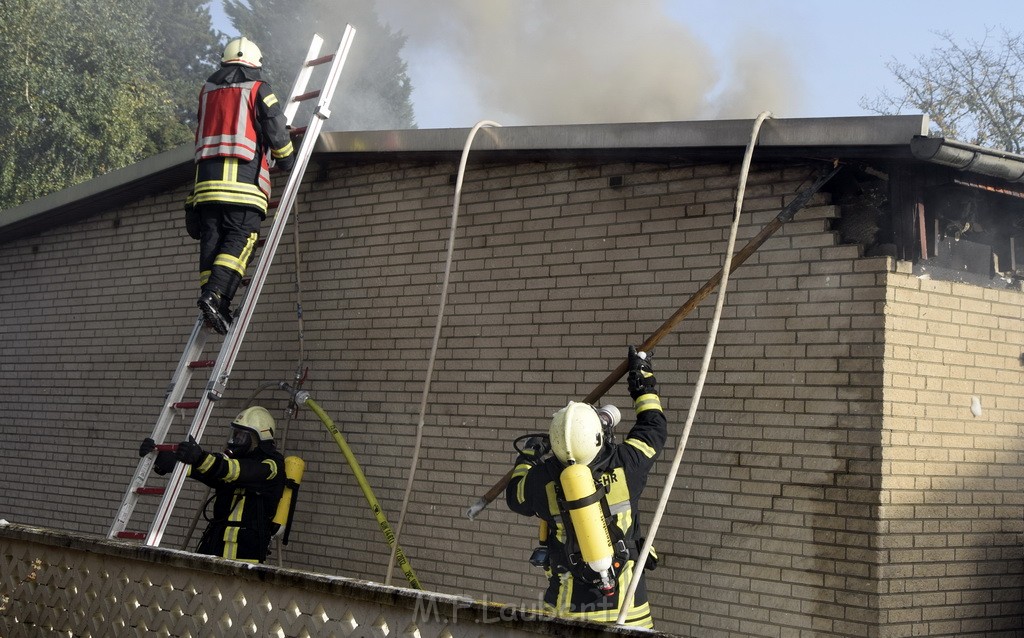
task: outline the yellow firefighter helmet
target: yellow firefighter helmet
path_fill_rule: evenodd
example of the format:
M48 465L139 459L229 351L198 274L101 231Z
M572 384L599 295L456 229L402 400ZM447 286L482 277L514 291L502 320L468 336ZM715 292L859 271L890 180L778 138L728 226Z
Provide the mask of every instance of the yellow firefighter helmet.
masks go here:
M262 54L258 46L251 40L243 36L230 40L224 50L222 57L222 64L236 64L256 68L262 68Z

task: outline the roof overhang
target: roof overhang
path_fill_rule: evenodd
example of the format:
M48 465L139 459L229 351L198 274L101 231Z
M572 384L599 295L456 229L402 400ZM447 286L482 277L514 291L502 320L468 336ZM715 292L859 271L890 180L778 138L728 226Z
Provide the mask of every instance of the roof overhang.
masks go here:
M754 120L712 120L703 121L510 127L489 127L481 129L473 143L474 160L495 161L527 158L547 160L591 158L637 161L709 161L740 158L751 137ZM922 115L906 116L784 119L766 119L759 133L755 157L797 159L811 157L875 158L894 157L913 160L908 143L916 135L927 134L928 118ZM322 133L316 151L327 156L364 161L368 159L435 160L457 158L466 141L469 129L447 129Z
M708 121L503 127L482 129L473 141L474 161L614 161L699 162L739 160L751 136L754 120L714 120ZM193 174L193 148L188 144L0 213L0 243L60 225L73 222L187 183ZM755 160L847 159L893 159L914 161L910 140L927 134L928 118L922 115L827 118L768 119L760 129ZM416 129L388 131L322 133L313 152L315 157L349 162L404 161L458 161L470 129Z
M31 234L62 224L70 223L165 190L179 187L194 175L194 146L189 144L145 159L129 166L104 174L72 187L53 193L0 213L0 243Z

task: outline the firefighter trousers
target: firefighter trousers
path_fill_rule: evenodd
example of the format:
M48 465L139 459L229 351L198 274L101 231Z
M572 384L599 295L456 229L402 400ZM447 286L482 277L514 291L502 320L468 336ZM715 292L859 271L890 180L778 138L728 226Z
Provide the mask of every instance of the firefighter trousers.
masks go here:
M216 203L204 203L197 206L200 225L200 284L203 292L213 290L228 302L232 299L245 273L246 268L254 253L263 217L260 212L244 206Z

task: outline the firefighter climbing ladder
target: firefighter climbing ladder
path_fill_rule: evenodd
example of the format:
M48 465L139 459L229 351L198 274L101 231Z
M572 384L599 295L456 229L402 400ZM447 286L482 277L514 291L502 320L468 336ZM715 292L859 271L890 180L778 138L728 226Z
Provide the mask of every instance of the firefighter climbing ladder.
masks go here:
M195 410L188 434L200 441L215 401L222 396L293 205L315 143L325 120L330 117L330 104L356 30L348 24L336 53L319 57L323 39L315 35L284 108L287 121L291 124L302 102L317 99L307 127L291 129L293 133L303 135L292 170L277 206L274 222L265 242L263 252L235 318L223 340L219 354L215 360L199 360L211 328L206 325L200 313L167 389L163 407L151 435L161 451L173 448L163 444L176 414L183 410ZM148 487L147 481L151 475L156 455L151 453L141 459L108 534L109 538L144 539L147 546L159 546L185 478L184 464L177 464L165 487ZM162 499L147 533L125 531L140 495L162 495ZM195 369L212 369L202 399L194 402L182 401ZM305 92L314 68L331 63L322 89Z

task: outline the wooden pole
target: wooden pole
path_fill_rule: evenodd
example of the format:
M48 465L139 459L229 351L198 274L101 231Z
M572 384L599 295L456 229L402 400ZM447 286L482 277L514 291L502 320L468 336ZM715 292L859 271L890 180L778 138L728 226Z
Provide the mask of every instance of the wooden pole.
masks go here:
M786 223L792 220L796 213L840 170L840 166L835 165L830 172L823 174L807 189L798 194L790 203L734 256L729 271L733 272L761 247L766 241ZM724 269L720 269L646 340L637 350L650 351L706 298L720 284ZM624 360L595 389L583 399L583 403L594 404L628 372L628 360ZM471 520L504 491L511 479L514 470L510 470L467 511L467 515Z

